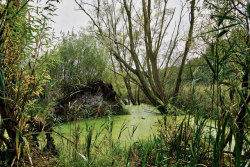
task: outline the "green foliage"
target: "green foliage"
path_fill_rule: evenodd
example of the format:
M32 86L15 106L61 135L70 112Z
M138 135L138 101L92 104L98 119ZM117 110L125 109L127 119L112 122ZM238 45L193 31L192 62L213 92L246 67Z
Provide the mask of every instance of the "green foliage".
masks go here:
M72 86L86 83L86 81L90 80L101 79L102 75L105 70L107 62L107 54L105 50L97 40L93 36L84 34L85 32L81 31L76 34L74 32L65 34L64 33L61 39L58 50L55 53L61 63L59 63L55 66L51 67L50 71L52 78L60 82L64 87L68 87Z
M209 67L205 61L202 57L197 57L199 58L194 58L189 61L186 65L183 73L184 85L185 83L189 83L191 82L195 79L197 80L197 84L208 85L211 83L212 73L209 68ZM192 72L193 71L197 70L195 75L193 79L190 73L190 68Z
M250 20L250 3L248 1L247 6L247 11L248 17Z
M55 9L55 6L50 1L43 7L37 6L34 2L33 5L27 5L28 1L8 0L4 2L1 1L0 18L0 63L1 67L0 72L1 79L0 96L0 112L3 122L0 131L0 139L4 141L0 143L1 147L3 144L8 149L6 150L8 157L7 164L13 164L17 165L23 157L24 153L28 156L30 162L32 165L32 160L30 156L29 140L30 134L28 131L29 126L27 125L31 115L28 109L34 107L32 105L36 98L42 94L43 88L50 78L48 72L48 66L53 63L49 53L49 44L54 37L48 35L50 28L46 25L51 19L50 17L46 17L45 15L52 16ZM4 131L6 135L3 135Z
M209 44L208 52L204 56L213 74L213 82L217 84L213 88L213 95L215 91L218 95L212 97L212 104L217 103L215 108L217 109L218 129L217 142L213 149L219 154L214 154L214 164L219 166L221 159L222 153L226 145L231 141L233 136L234 136L236 144L234 149L235 161L235 166L244 166L244 164L240 157L243 157L243 152L247 152L248 149L246 145L247 142L245 130L249 121L249 111L248 107L249 97L249 57L250 53L249 50L250 46L249 25L249 20L247 15L248 5L249 2L240 0L238 4L233 1L221 1L226 3L222 6L218 5L213 11L218 14L214 20L217 23L221 23L208 32L215 32L215 37L216 41ZM227 91L230 95L230 101L225 101L224 93L221 89L223 86L227 88ZM224 130L225 126L229 126L230 130L227 134ZM231 120L229 124L227 120ZM230 21L227 20L231 17ZM225 37L224 33L228 36Z

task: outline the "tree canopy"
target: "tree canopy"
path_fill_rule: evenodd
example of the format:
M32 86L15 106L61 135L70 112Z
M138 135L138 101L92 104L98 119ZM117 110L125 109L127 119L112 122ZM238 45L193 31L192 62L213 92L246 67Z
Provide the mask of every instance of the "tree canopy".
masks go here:
M107 64L107 53L105 49L93 36L84 34L84 32L82 31L77 34L73 32L69 32L63 35L60 41L58 50L54 51L54 53L58 57L59 63L51 67L51 73L52 77L56 80L60 80L62 85L65 87L68 87L76 85L83 84L90 80L101 79L102 75L106 68Z

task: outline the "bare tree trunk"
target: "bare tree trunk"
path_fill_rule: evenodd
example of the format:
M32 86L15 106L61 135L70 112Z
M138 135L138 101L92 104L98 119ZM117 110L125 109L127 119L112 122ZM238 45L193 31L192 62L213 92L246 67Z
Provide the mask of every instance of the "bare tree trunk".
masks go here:
M157 1L147 0L141 0L141 7L135 8L135 1L122 0L118 2L114 0L110 1L104 0L105 4L97 3L95 5L86 3L82 0L75 0L81 10L90 18L97 33L97 36L103 40L108 49L116 59L124 67L124 71L130 75L130 79L136 81L145 95L154 106L161 106L159 109L163 114L166 110L165 106L167 101L167 96L163 87L164 81L160 76L160 72L162 68L159 64L160 56L165 56L170 58L176 46L177 39L179 36L179 26L181 21L181 13L177 30L177 33L173 30L173 35L167 50L164 50L162 46L166 40L165 38L170 24L174 18L175 10L168 12L168 0ZM88 5L95 13L95 17L83 6ZM115 9L121 8L120 13ZM164 66L168 66L168 63L164 63ZM181 12L182 13L184 6L182 6ZM127 62L131 60L131 64Z
M140 105L140 88L141 87L137 86L138 87L137 90L138 88L137 93L137 104Z
M193 0L190 2L191 6L191 13L190 13L191 15L190 26L189 30L188 39L185 46L185 50L183 56L183 57L180 68L176 82L175 90L174 95L175 96L177 96L179 92L180 87L182 80L182 75L184 68L187 56L191 46L193 33L194 21L195 17L194 19L195 4L195 0Z
M116 70L113 58L112 57L111 55L111 61L114 72L115 83L116 85L119 96L122 97L122 94L119 86L118 81ZM124 100L122 99L121 99L122 101ZM110 54L111 54L111 53L110 52Z
M136 101L134 97L133 96L132 90L129 77L128 75L126 78L124 78L125 85L127 89L128 96L133 105L136 105Z

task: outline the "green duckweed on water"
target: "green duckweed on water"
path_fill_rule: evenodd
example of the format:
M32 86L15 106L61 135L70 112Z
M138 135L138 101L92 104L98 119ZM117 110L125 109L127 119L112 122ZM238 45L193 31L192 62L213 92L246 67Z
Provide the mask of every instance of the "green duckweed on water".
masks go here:
M124 106L131 113L128 115L123 115L106 117L94 119L85 119L81 121L77 121L63 124L55 128L55 130L66 136L70 137L70 132L71 134L77 125L80 129L81 136L85 136L88 133L86 127L88 126L94 128L94 137L97 133L101 133L102 136L107 135L110 131L109 125L113 122L112 129L112 138L117 140L119 135L121 131L120 137L122 141L129 141L139 139L147 138L151 135L157 132L157 125L158 121L162 117L158 111L152 107L148 105L142 105L138 106Z
M159 122L162 120L162 116L159 111L150 105L142 104L143 105L131 106L128 105L124 108L131 113L128 115L123 115L106 117L94 119L94 118L90 119L86 119L79 121L72 122L66 123L56 127L55 130L63 135L69 139L72 139L72 136L77 125L79 127L80 139L83 143L84 137L88 132L87 127L93 127L93 135L94 137L100 133L99 139L110 133L110 129L111 123L113 123L112 128L112 139L117 141L119 137L121 142L129 143L138 140L148 139L149 137L157 134ZM172 117L168 116L168 123L172 121L173 122L180 120L184 118L184 116ZM59 136L55 136L56 143Z
M99 134L98 138L100 139L104 136L110 134L110 130L112 133L112 139L116 140L120 139L121 142L125 142L127 143L134 142L138 140L142 140L147 139L151 136L156 135L159 129L159 121L163 121L163 117L158 110L154 107L146 104L140 105L128 105L124 106L126 110L128 110L130 114L128 115L117 115L95 119L95 118L80 120L82 121L77 121L65 123L55 127L55 131L58 132L71 141L73 134L77 126L78 130L80 139L84 143L85 137L88 132L89 128L93 129L93 135L94 137ZM184 115L175 116L167 115L167 124L170 126L175 126L181 122L184 118ZM207 124L206 128L208 131L210 125L214 128L214 121L210 120ZM61 136L55 135L56 143L59 137ZM112 123L112 130L110 129Z

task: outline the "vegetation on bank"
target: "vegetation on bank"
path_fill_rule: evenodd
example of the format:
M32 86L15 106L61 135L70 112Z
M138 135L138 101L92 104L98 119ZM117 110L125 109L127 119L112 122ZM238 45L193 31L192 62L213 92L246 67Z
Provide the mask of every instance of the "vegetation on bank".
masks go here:
M140 5L133 1L94 0L87 4L79 0L74 0L80 9L90 18L92 23L88 30L83 30L62 35L57 45L49 24L53 20L58 0L49 0L43 5L31 0L7 0L0 2L0 158L0 166L184 166L232 166L241 167L249 165L250 154L249 135L249 78L250 44L249 26L250 16L250 3L242 0L219 0L213 1L207 0L201 3L194 0L185 1L178 16L173 32L169 32L174 21L175 10L168 7L168 1L157 0L152 2L143 0ZM76 113L86 110L79 101L67 101L60 105L67 105L75 113L63 126L68 126L67 130L57 131L60 124L56 110L61 98L78 96L81 89L93 80L100 80L115 86L112 90L112 99L121 104L137 104L146 103L152 105L161 112L162 118L157 120L157 129L150 138L135 141L133 137L138 127L133 125L128 134L131 140L125 147L121 139L127 128L126 123L122 124L117 137L113 137L115 123L112 109L103 108L101 103L93 115L93 124ZM189 30L187 35L181 31L183 15L186 12L190 14ZM105 115L103 124L97 129L95 123L99 116ZM96 86L91 95L96 97L100 91ZM184 40L184 50L180 52L179 47ZM202 14L202 22L194 18ZM197 58L191 58L190 53L196 53ZM176 122L178 115L182 115L181 120ZM82 134L83 127L86 133ZM88 4L91 8L85 8Z

